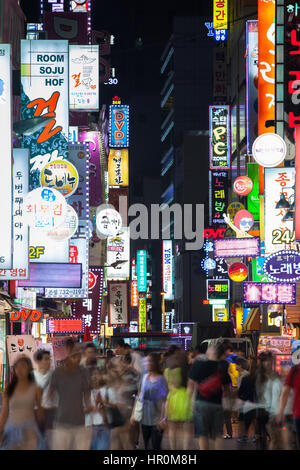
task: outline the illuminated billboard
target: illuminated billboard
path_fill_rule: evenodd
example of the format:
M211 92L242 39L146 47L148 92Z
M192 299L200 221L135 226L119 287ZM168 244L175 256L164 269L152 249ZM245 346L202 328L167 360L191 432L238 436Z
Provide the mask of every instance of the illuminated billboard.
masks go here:
M138 292L147 292L147 251L145 250L137 250L136 261L136 272L137 274Z
M1 148L0 194L0 200L6 202L1 204L1 219L0 242L0 269L12 269L12 246L11 242L12 238L12 152L12 135L11 131L12 115L12 106L11 99L12 95L11 82L11 46L8 44L0 44L0 68L1 72L0 85L0 126Z
M23 135L23 147L30 149L30 176L31 190L40 186L40 170L50 161L68 158L69 113L68 86L68 41L62 40L21 40L21 114L22 120L41 117L45 119L28 124L24 123L24 128L20 131ZM27 130L36 129L35 133L29 134Z
M109 326L115 326L128 325L129 321L129 309L128 286L128 281L122 281L118 282L116 281L108 281L108 295L109 317Z
M296 284L286 283L287 284L281 283L266 283L244 282L243 284L244 298L243 303L248 304L296 304Z
M214 0L213 3L213 25L214 29L227 29L228 25L228 0Z
M214 248L215 256L221 258L231 258L245 256L249 257L250 256L254 257L259 256L260 252L260 238L250 237L252 238L228 239L222 239L214 241Z
M162 247L162 269L163 287L163 291L165 292L164 296L165 300L174 300L173 285L173 263L172 240L163 240Z
M116 150L118 149L111 149L109 155L108 164L108 168L109 186L129 186L129 160L128 149Z
M207 299L210 300L223 300L225 301L229 299L229 280L214 280L208 279L207 282Z
M110 125L110 132L109 143L110 147L114 148L123 147L129 147L129 105L110 105L110 120L109 118Z
M292 204L295 196L294 190L293 188L295 184L295 168L289 167L281 167L276 168L264 168L265 194L265 210L264 214L265 234L265 250L266 254L271 254L275 252L289 248L291 243L294 239L295 235L293 224L293 218L285 219L288 209L283 207L277 208L276 207L279 202L285 200Z
M211 170L226 170L230 169L230 107L226 105L222 106L209 106L209 166Z
M69 102L70 110L77 111L99 111L99 45L69 45Z

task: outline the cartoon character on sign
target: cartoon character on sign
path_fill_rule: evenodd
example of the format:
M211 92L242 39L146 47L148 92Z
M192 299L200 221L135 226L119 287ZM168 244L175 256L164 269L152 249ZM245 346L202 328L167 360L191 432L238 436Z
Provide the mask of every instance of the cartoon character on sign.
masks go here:
M234 225L240 230L247 232L253 227L254 223L254 218L252 214L249 211L245 210L240 210L235 216L234 221Z

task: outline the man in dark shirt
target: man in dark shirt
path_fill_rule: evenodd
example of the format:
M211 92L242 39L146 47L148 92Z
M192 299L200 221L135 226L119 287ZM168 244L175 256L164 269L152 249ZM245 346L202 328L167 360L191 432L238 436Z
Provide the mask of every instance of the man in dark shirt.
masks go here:
M228 364L224 359L226 355L226 351L223 343L218 345L209 347L207 351L207 361L195 361L191 370L189 378L188 389L191 396L196 388L195 419L195 432L197 437L199 437L199 444L200 450L209 450L209 438L214 439L214 445L216 450L221 450L223 445L223 438L222 440L224 418L222 404L223 393L228 395L231 381L228 372ZM199 390L199 384L201 384L202 391Z

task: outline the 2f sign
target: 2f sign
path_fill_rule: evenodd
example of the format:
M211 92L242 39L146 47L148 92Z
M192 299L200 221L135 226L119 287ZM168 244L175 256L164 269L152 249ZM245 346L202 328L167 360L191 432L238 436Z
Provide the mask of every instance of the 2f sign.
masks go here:
M13 322L34 322L34 323L43 321L42 320L42 314L40 311L27 309L23 309L19 312L12 312L10 316L10 321Z

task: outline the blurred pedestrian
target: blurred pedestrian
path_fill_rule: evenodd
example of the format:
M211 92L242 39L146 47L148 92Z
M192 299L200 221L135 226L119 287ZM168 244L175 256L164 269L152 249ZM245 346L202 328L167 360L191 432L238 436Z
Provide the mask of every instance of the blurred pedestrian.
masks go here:
M22 356L16 360L13 367L11 380L4 393L0 421L1 448L7 450L39 450L44 449L44 444L35 419L35 409L37 406L37 417L40 423L43 421L43 412L41 406L41 402L42 392L35 382L31 360L28 357Z
M53 450L89 450L91 435L85 427L85 417L84 402L87 412L90 408L90 397L88 381L86 372L80 365L82 352L78 343L73 348L60 367L56 368L52 376L50 384L50 392L52 396L56 392L58 396L58 406L55 427L52 434L53 439L52 444Z
M244 370L241 373L241 378L240 383L238 388L239 410L239 436L237 441L242 444L248 442L248 435L251 425L255 423L256 419L256 386L255 388L256 379L257 361L255 357L251 357L250 360L249 373L245 375ZM237 358L237 368L240 369L245 366L239 364L239 360L244 360L241 358ZM256 439L255 435L253 439Z
M293 394L293 406L292 413L296 435L296 444L299 451L300 449L300 364L299 364L292 367L289 372L284 383L284 384L280 399L280 404L278 412L276 419L277 424L282 426L285 422L284 416L286 411L287 416L291 415L288 409L288 402L292 392ZM291 431L290 433L289 433L291 438Z

